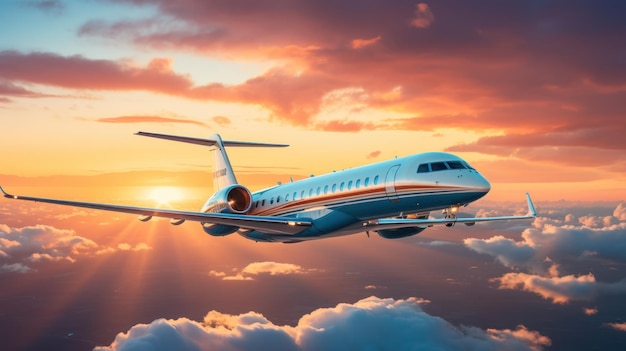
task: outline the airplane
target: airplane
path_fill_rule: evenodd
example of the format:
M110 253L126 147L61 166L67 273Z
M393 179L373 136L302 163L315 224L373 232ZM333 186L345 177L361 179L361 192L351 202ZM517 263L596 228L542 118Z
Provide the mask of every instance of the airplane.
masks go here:
M434 225L444 225L451 227L458 223L470 226L480 222L527 219L535 218L537 214L530 195L526 193L528 214L519 216L479 217L456 217L460 208L485 196L490 191L491 185L479 172L458 156L449 153L431 152L416 154L281 184L254 192L238 183L226 151L226 147L285 147L289 145L223 140L219 134L201 138L144 132L137 132L136 135L207 146L214 154L213 184L216 192L206 201L199 212L150 208L13 195L0 188L5 198L135 214L144 222L154 217L169 218L172 225L179 225L186 221L200 222L205 232L213 236L224 236L235 233L258 242L274 242L293 243L365 232L375 232L385 239L396 239L415 235ZM442 210L443 218L431 218L430 212Z

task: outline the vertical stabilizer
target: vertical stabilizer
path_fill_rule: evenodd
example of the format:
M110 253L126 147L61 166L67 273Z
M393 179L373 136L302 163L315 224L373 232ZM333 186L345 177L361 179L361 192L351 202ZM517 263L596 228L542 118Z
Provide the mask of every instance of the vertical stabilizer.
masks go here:
M210 137L210 139L215 141L215 145L212 146L211 150L214 154L214 161L213 184L214 191L217 191L225 187L234 184L238 184L230 162L223 142L219 134L215 134Z
M214 154L214 164L213 181L214 191L216 192L223 188L234 184L238 184L226 151L224 147L285 147L289 145L283 144L264 143L240 141L222 140L219 134L215 134L208 138L198 138L183 136L179 136L146 132L137 132L136 135L144 136L175 141L200 145L209 146Z

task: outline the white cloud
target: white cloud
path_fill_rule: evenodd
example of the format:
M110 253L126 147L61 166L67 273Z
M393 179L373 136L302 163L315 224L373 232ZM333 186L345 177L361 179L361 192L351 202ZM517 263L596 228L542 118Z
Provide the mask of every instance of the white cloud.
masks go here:
M201 323L184 318L173 320L158 319L151 323L135 325L128 332L118 334L111 345L95 348L99 351L174 350L222 350L235 351L258 350L260 345L269 350L303 351L314 350L407 350L411 349L484 350L541 350L551 344L550 339L521 325L514 330L481 329L473 327L456 327L442 319L425 313L419 306L420 299L410 298L406 300L383 299L375 297L370 297L352 304L340 304L333 308L321 308L301 317L296 326L277 326L258 313L250 312L236 316L213 311L209 312Z
M519 268L528 268L537 272L545 270L546 266L542 263L548 257L558 262L564 258L597 259L610 259L622 262L626 261L626 222L619 222L617 215L622 216L621 203L614 212L614 216L581 216L576 220L570 213L566 216L564 221L541 217L535 220L532 228L525 229L522 234L522 241L517 241L499 236L486 239L469 238L464 240L465 246L476 252L493 256L505 266ZM578 222L578 225L565 224Z
M566 214L563 220L541 217L535 220L532 228L525 229L522 233L522 240L518 241L500 236L484 239L469 238L464 240L465 246L474 251L492 256L499 262L510 268L530 270L532 274L518 272L505 274L501 277L491 280L498 282L501 289L513 289L531 292L558 304L564 304L574 300L591 300L602 294L613 294L626 293L626 280L609 283L598 282L592 273L584 274L559 276L560 262L576 260L610 260L618 262L626 262L626 222L621 222L622 207L621 203L611 216L596 216L588 215L577 217L571 214Z
M213 270L209 272L209 276L220 277L224 280L254 280L253 276L262 275L260 274L279 275L306 274L316 271L316 269L305 269L298 265L286 263L280 263L268 261L263 262L254 262L249 264L240 271L232 275L228 275L227 273L215 271Z
M135 251L151 249L148 245L141 243L133 247L128 244L120 244L117 249L99 245L92 240L79 236L72 230L59 229L51 226L41 225L13 228L0 224L0 263L3 263L2 272L25 273L36 272L30 265L46 262L64 262L75 263L79 257L85 257L114 252L118 250L130 250Z
M613 216L620 220L621 221L626 221L626 203L620 203L616 208L613 213Z
M493 256L501 263L506 266L511 267L519 266L525 264L535 256L535 249L525 242L519 242L500 236L495 236L488 239L483 239L469 238L464 240L464 244L471 249L479 253Z

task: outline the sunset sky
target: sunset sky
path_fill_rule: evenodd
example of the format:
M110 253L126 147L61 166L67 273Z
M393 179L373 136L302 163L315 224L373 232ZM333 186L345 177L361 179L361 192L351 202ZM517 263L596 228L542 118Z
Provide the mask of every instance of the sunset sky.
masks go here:
M626 347L626 309L623 302L626 280L626 1L546 1L210 0L12 0L0 2L0 186L19 194L197 210L211 193L209 153L203 147L135 136L137 130L202 137L219 132L224 139L291 144L286 149L236 149L228 152L240 182L254 190L295 179L425 151L449 151L464 158L492 182L491 194L465 210L469 213L507 214L524 211L524 193L530 191L541 215L534 221L458 228L433 228L414 238L392 241L362 235L292 246L255 244L235 235L224 238L208 237L191 222L175 228L163 221L141 223L131 216L0 200L0 326L9 346L35 350L51 344L68 349L141 349L141 336L152 334L184 349L197 342L208 349L248 350L261 340L284 350L348 349L380 343L392 351L414 343L414 335L434 336L422 343L443 348L502 349L503 343L516 350L562 350L605 342L604 349ZM358 331L384 324L390 329L363 339Z

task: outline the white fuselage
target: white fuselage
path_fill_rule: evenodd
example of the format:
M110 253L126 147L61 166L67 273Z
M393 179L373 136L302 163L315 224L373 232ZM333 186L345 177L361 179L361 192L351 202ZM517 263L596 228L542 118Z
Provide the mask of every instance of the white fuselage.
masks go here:
M370 219L418 214L423 215L431 211L444 209L453 206L463 206L484 196L490 189L490 185L486 179L459 157L451 154L434 152L413 155L350 169L338 171L276 186L253 193L250 215L271 216L283 216L313 220L314 225L311 229L296 236L285 237L285 241L298 241L330 236L343 235L364 231L361 223ZM250 239L276 241L277 236L267 237L257 231L242 230L238 232Z

